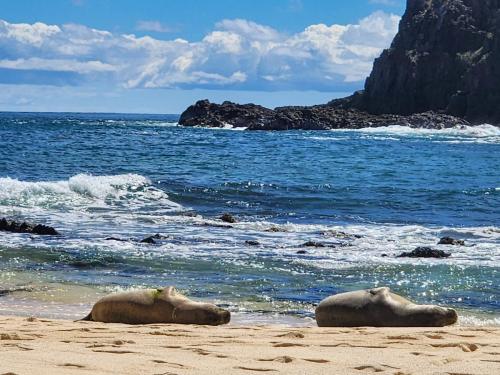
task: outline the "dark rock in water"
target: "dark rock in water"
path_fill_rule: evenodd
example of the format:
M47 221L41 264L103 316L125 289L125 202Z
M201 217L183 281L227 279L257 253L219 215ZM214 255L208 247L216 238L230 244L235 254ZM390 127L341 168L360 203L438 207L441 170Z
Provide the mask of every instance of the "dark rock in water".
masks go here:
M228 124L237 127L248 127L250 123L254 123L267 122L274 115L274 111L257 105L252 104L240 105L226 101L219 105L211 103L207 100L202 100L197 102L182 113L179 120L179 124L186 126L203 126L220 128Z
M456 239L449 237L442 237L438 243L438 244L445 245L452 245L461 246L465 246L465 241L463 240Z
M159 241L164 240L169 238L168 236L164 236L160 234L155 234L155 235L147 237L138 242L141 242L139 243L155 244Z
M156 244L157 243L153 237L154 236L150 236L150 237L145 238L140 241L140 243L152 244Z
M244 242L246 243L245 244L249 245L250 246L259 246L260 244L261 243L255 240L248 240Z
M303 129L308 130L354 129L395 125L404 125L419 128L435 128L439 129L461 125L470 125L467 121L441 113L430 112L406 116L401 116L393 114L383 115L375 115L353 108L340 108L335 100L328 104L309 107L280 107L273 110L250 104L243 105L227 102L219 105L203 100L188 108L181 116L179 124L186 126L194 126L221 127L223 123L237 127L244 127L248 130L268 130L279 131ZM203 104L207 108L207 112L199 112L194 109Z
M237 221L232 215L228 213L224 213L220 218L221 221L228 223L236 223Z
M281 232L288 232L286 231L288 230L277 227L271 227L267 229L266 228L265 232L272 232L276 233Z
M299 246L304 247L314 247L321 248L326 247L326 245L322 243L313 241L308 241L303 244Z
M30 292L34 291L34 288L32 287L17 287L19 288L5 289L0 289L0 297L8 295L19 292Z
M341 231L333 230L328 230L323 232L322 231L322 235L328 237L332 237L346 239L354 238L358 239L363 237L362 235L356 234L349 234L345 232Z
M205 223L201 224L204 226L208 226L216 228L224 228L228 229L235 228L231 225L219 224L205 222Z
M303 254L307 254L307 251L305 250L298 250L296 253L296 254L303 255Z
M382 256L380 257L388 257L388 254L384 253L380 255Z
M404 252L401 254L396 257L422 258L446 258L452 255L441 250L439 250L433 249L429 247L417 247L417 248L410 252Z
M12 221L2 218L0 221L0 231L4 231L16 233L27 233L41 235L58 235L60 234L57 230L52 227L44 225L38 224L35 225L24 222L20 222Z

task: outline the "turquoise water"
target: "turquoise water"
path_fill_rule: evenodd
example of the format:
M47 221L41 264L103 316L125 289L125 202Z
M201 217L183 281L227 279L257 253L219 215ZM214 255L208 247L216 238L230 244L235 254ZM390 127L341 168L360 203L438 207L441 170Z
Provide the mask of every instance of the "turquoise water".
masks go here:
M59 114L4 114L0 114L0 216L54 225L64 235L54 238L0 232L0 312L73 318L82 316L97 298L112 291L172 284L195 299L212 300L233 310L236 321L310 323L316 303L332 293L384 285L419 302L451 305L460 310L463 324L500 324L500 175L500 129L491 126L433 131L394 127L348 131L253 132L178 127L175 116ZM401 259L394 256L417 246L429 246L453 252L449 259ZM467 246L449 247L435 244L445 234L465 240ZM239 221L228 229L218 218L224 211L233 214ZM157 233L168 237L151 246L135 241ZM307 240L323 243L324 247L301 247ZM107 240L110 236L131 241ZM247 244L249 240L260 242L258 246Z

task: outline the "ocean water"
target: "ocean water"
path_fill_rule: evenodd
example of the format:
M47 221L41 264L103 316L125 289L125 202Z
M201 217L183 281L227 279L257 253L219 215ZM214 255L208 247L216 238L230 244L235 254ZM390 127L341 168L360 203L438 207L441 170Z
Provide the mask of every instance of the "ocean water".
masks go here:
M213 301L232 310L236 323L268 323L313 324L314 306L329 294L385 285L417 302L450 305L459 310L461 324L500 324L500 129L489 125L439 131L411 129L397 126L349 131L252 132L201 128L184 128L176 125L177 116L1 113L0 118L0 216L55 226L63 236L47 237L0 232L0 313L69 318L84 317L98 297L116 291L173 284L193 299ZM402 259L395 256L418 246L430 246L452 252L448 259ZM439 238L446 235L466 240L466 246L437 246ZM234 215L239 221L229 227L218 219L225 211ZM156 244L144 244L137 241L160 232L165 238ZM307 240L321 243L325 247L301 247ZM257 247L246 241L259 241Z

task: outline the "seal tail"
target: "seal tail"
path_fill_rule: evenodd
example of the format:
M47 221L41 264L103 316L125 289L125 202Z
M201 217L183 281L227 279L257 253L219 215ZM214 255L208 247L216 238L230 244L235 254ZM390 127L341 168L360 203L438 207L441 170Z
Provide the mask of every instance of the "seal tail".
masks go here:
M87 316L81 319L77 320L78 321L94 321L92 317L92 313L90 312Z

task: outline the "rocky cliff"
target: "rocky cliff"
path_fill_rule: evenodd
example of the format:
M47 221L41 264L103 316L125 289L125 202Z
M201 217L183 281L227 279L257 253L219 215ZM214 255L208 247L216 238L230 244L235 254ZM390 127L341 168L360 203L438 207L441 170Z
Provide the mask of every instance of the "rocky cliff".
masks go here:
M407 0L407 9L400 23L399 31L390 48L384 51L374 64L373 70L366 82L364 93L355 100L355 106L374 114L393 113L404 115L432 110L441 111L467 119L474 123L500 123L500 0Z
M476 124L485 123L500 124L500 0L407 0L407 9L400 23L399 31L392 44L375 62L372 72L366 81L365 90L347 98L335 100L327 104L309 107L283 107L273 110L252 104L242 105L226 102L220 105L201 100L182 113L179 123L188 126L200 125L204 126L221 127L228 124L237 127L246 127L251 130L324 129L370 127L397 124L415 127L440 128L472 123Z
M397 125L421 128L430 128L439 129L461 125L470 125L467 121L456 117L431 111L423 113L404 116L392 114L375 115L352 108L343 108L338 105L321 105L306 107L279 107L273 110L252 104L238 104L227 101L221 104L212 103L207 100L201 100L191 106L180 116L179 124L186 126L201 126L221 128L227 126L238 128L245 128L249 130L293 130L297 129L312 130L326 130L347 128L351 129Z

